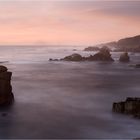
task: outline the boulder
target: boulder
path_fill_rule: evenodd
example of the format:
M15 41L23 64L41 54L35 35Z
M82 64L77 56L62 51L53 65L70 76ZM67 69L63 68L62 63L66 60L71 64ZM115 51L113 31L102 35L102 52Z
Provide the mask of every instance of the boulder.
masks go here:
M13 102L14 98L12 91L11 80L12 72L7 71L7 68L4 66L0 66L0 107L3 106L9 105Z
M116 103L113 103L112 111L113 110L115 112L120 113L133 115L135 117L139 118L140 114L140 98L138 98L128 97L125 101Z
M84 59L80 54L74 53L74 54L67 56L62 59L59 60L68 61L83 61Z
M130 60L129 56L127 52L126 52L122 54L119 59L120 62L129 62Z

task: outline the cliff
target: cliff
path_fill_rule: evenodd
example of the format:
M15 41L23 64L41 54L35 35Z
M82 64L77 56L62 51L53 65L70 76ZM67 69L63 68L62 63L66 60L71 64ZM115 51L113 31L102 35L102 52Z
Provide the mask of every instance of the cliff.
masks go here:
M11 104L13 102L14 98L12 91L11 80L12 72L9 72L7 68L4 66L0 66L0 107L2 106L6 106Z

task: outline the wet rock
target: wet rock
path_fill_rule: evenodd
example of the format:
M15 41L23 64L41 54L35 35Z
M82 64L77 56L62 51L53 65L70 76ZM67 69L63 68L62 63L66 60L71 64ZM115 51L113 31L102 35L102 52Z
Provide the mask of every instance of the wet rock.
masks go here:
M99 52L94 55L92 55L86 58L86 60L91 61L114 61L112 58L110 53L110 49L107 47L105 46L101 48Z
M4 66L0 66L0 107L2 106L6 106L11 104L13 102L14 98L12 91L11 80L12 72L7 71L7 68Z
M137 98L129 97L123 102L113 103L112 111L113 110L115 112L119 113L128 114L132 115L137 118L140 118L140 98Z
M114 112L123 113L125 108L125 102L120 102L118 103L113 103L113 110Z
M129 56L127 52L126 52L122 54L119 59L120 62L129 62L130 60Z
M136 64L135 66L136 68L140 68L140 64Z
M6 72L7 71L7 67L0 65L0 74L2 72Z
M75 53L69 56L67 56L60 60L69 61L83 61L85 59L79 54Z
M50 58L49 61L60 61L58 59L54 59Z
M90 55L89 57L83 57L79 54L75 53L71 55L65 57L59 60L62 61L114 61L111 56L110 51L105 45L103 48L101 48L99 52L94 55ZM50 61L60 61L57 59L50 59Z

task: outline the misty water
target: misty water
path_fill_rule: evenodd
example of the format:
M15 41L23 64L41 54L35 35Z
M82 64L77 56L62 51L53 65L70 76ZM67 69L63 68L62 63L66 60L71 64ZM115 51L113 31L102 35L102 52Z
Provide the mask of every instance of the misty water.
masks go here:
M130 64L134 64L140 62L140 54L130 54L131 62L125 64L117 62L121 53L112 53L112 57L117 61L111 63L99 62L49 62L48 58L60 58L73 53L79 53L85 56L87 56L94 53L92 52L84 52L80 47L76 52L71 48L62 47L58 48L30 46L26 47L20 46L13 47L9 46L10 47L0 47L0 61L9 61L3 64L8 67L9 71L13 71L12 82L13 92L15 96L15 103L11 108L4 110L0 110L0 138L86 138L125 139L140 138L140 120L136 119L131 116L117 114L112 112L112 103L115 102L125 100L127 96L140 97L140 70L129 66ZM4 113L7 115L2 115Z

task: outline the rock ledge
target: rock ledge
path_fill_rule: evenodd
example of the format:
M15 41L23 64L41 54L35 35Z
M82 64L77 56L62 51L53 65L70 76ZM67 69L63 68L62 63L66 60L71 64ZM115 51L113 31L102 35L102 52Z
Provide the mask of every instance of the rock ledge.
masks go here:
M112 111L114 112L126 114L129 114L135 117L140 118L140 98L134 97L128 97L125 101L117 102L113 103Z
M14 99L14 96L12 92L11 80L12 72L9 72L7 68L7 67L0 65L0 107L5 106L7 106L13 103Z

